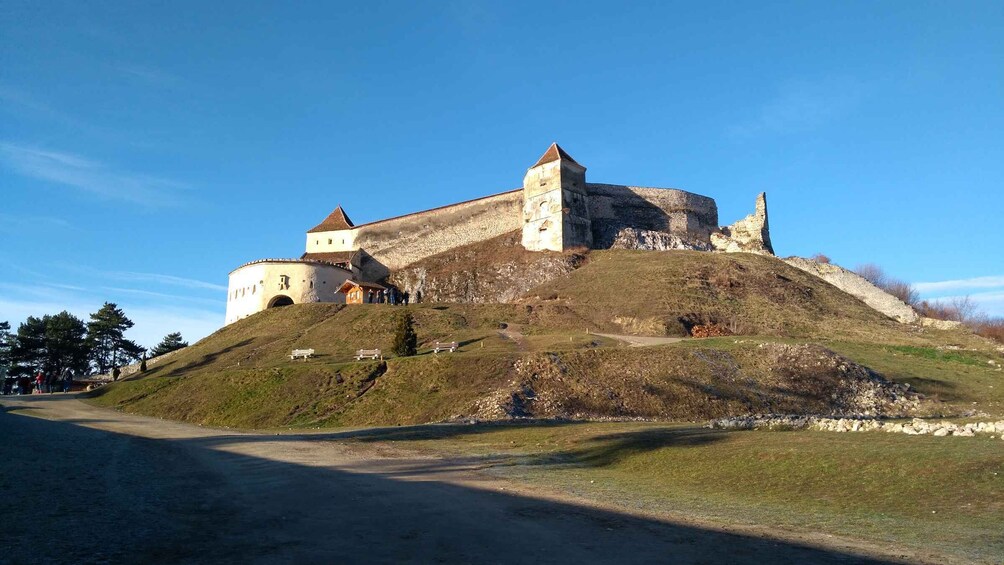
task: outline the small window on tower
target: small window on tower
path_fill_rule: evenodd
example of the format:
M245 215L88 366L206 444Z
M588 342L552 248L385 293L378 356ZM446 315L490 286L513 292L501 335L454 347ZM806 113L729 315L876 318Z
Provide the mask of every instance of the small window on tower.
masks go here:
M328 240L328 244L330 245L334 242L333 241L330 237Z

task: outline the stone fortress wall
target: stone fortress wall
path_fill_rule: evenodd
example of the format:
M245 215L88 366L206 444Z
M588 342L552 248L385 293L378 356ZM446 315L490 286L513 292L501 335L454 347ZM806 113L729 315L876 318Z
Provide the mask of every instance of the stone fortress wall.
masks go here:
M363 250L359 276L367 280L379 280L389 275L392 270L399 269L425 258L462 246L487 240L519 229L522 225L520 218L523 202L523 192L517 190L463 203L355 227L353 239L357 249Z
M336 292L342 283L352 276L350 271L325 262L304 260L278 259L266 259L245 264L230 272L225 324L229 324L254 313L261 311L286 300L290 303L329 302L344 303L344 296Z
M712 198L674 189L650 188L586 182L585 168L554 143L528 171L522 188L434 209L354 226L340 207L306 234L305 254L298 260L264 260L246 264L230 273L226 324L274 305L278 296L293 303L345 301L336 289L348 278L379 282L392 273L422 259L466 245L522 230L523 246L530 250L563 250L577 247L663 250L682 249L737 251L773 254L768 233L765 198L761 193L754 214L731 226L719 228L717 205Z
M674 235L697 248L706 249L710 247L710 234L718 228L718 214L716 202L712 198L676 189L639 187L607 184L590 183L586 184L589 200L594 246L601 249L613 247L618 240L623 240L626 230L637 232L656 232Z
M377 280L396 270L432 255L522 229L523 190L515 190L475 200L357 226L350 229L307 234L307 256L313 253L347 252L362 249L365 255L357 275L367 280ZM711 249L710 235L717 227L717 205L712 198L674 189L634 187L621 185L588 183L586 189L592 221L593 248L611 248L626 229L667 233L677 236L686 243L675 247Z

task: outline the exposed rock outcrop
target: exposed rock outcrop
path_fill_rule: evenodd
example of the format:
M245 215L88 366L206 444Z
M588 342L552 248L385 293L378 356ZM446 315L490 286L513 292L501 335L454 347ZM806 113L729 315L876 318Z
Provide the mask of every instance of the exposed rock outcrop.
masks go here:
M729 226L721 227L718 232L711 233L711 244L717 251L732 252L747 252L774 255L774 253L770 239L765 192L757 196L754 213Z
M551 280L567 275L587 261L585 253L569 252L530 252L521 247L517 233L511 233L488 241L458 248L415 263L393 273L388 281L401 290L409 292L413 300L419 299L424 302L483 303L503 303L514 302L530 290Z
M930 327L935 329L948 330L958 329L964 325L961 322L949 320L943 320L926 317L920 317L919 320L923 327Z
M913 308L894 296L884 291L854 272L831 263L822 263L798 257L790 257L783 260L788 264L818 277L859 299L872 308L902 323L917 323L920 317Z
M630 249L663 251L667 250L680 249L703 251L711 251L711 246L707 243L691 238L685 238L665 232L632 228L624 228L617 233L610 249Z

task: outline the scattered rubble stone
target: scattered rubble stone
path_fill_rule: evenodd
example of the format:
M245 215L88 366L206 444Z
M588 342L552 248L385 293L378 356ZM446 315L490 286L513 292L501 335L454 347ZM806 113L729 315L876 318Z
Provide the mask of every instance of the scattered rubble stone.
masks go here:
M741 430L761 429L766 430L808 429L817 431L848 432L880 431L890 433L901 433L909 435L920 435L972 437L978 434L1004 434L1004 420L993 422L972 422L960 424L944 420L938 421L931 421L915 418L907 422L875 419L876 418L834 418L813 416L767 415L752 415L718 419L708 423L706 427L714 429Z

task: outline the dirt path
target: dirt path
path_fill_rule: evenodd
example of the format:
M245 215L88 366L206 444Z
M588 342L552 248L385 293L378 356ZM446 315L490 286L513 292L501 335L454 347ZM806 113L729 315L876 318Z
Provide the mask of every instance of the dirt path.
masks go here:
M632 347L660 345L676 343L684 340L686 338L660 337L632 336L628 335L610 334L596 333L595 335L606 337L623 341L627 343Z
M631 515L572 499L525 491L519 485L486 477L463 462L413 456L404 451L349 446L338 441L352 432L305 434L238 433L124 414L83 404L72 395L3 397L0 418L0 469L1 563L189 563L200 562L284 563L879 563L846 546L824 549L802 542L725 532L711 527Z

